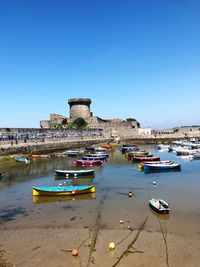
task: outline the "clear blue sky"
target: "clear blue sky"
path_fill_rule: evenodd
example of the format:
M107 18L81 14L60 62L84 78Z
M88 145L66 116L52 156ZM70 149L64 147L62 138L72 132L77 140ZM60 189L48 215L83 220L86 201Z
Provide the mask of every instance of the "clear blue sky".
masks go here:
M40 119L49 119L50 112L69 116L69 107L66 99L78 97L92 98L91 110L94 115L105 119L110 118L118 118L125 119L131 117L135 118L144 126L148 126L152 128L168 128L185 125L200 125L200 0L80 0L0 0L0 111L0 127L39 127Z

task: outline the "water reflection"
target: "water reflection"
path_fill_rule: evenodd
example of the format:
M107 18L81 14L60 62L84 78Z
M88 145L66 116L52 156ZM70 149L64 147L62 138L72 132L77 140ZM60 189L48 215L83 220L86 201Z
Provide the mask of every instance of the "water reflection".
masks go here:
M78 180L82 179L80 180L84 179L82 180L92 179L96 176L94 175L85 175L81 176L68 176L67 178L64 176L55 176L55 179L56 181L59 180L57 181L62 180L60 181L64 180L66 181L69 180Z
M88 193L90 194L86 194L71 196L33 196L33 204L44 204L54 202L60 202L77 201L90 200L94 200L96 198L96 194L94 193Z

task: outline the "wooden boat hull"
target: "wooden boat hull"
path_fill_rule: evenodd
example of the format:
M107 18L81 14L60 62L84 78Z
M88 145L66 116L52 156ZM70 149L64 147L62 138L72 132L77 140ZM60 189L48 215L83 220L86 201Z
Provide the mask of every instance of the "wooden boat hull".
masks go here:
M76 195L89 193L93 193L95 192L95 188L94 185L90 185L92 186L78 186L60 187L33 187L32 192L33 196L63 196Z
M55 172L57 176L73 176L88 175L94 175L95 171L96 170L54 170L54 172Z

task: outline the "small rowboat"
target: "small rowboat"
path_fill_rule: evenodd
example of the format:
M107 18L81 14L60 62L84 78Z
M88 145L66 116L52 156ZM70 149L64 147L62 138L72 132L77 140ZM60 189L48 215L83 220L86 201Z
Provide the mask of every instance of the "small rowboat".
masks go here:
M93 157L89 156L85 156L80 158L83 160L101 160L106 161L107 159L107 157L105 156L95 156Z
M169 164L174 163L170 160L160 161L149 161L143 160L145 161L141 161L138 165L139 169L143 170L141 169L143 169L145 164Z
M161 171L176 170L180 170L181 168L180 164L172 162L171 164L144 164L144 171L148 171L157 170Z
M75 150L68 150L61 153L64 155L73 156L74 156L74 157L78 155L79 153L79 151Z
M54 172L55 172L57 176L72 176L87 175L94 175L95 171L96 170L54 170Z
M144 160L149 161L159 161L160 159L160 157L146 156L132 156L132 158L131 158L133 162L137 162L146 161Z
M22 157L18 157L14 159L18 162L24 162L26 164L30 163L30 160L28 158Z
M160 213L165 214L169 213L170 209L169 204L165 201L161 199L156 199L152 198L154 199L149 200L149 206L157 212Z
M88 157L104 157L108 158L109 156L109 154L108 153L100 152L96 152L98 153L92 153L94 154L91 153L85 155Z
M32 192L33 196L61 196L76 195L88 193L93 193L95 192L95 188L94 185L91 185L87 186L72 186L64 187L66 186L45 187L33 187L33 188Z
M73 162L74 166L92 166L96 165L94 166L99 166L103 165L104 161L102 160L83 160L79 159L81 160L74 160Z

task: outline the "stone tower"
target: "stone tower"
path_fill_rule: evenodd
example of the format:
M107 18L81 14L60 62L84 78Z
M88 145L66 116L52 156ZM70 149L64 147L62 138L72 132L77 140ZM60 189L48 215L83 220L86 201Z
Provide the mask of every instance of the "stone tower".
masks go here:
M84 119L89 119L92 115L90 111L90 109L91 99L87 98L71 98L73 99L68 99L68 103L70 107L70 119L73 120L74 120L80 117Z

